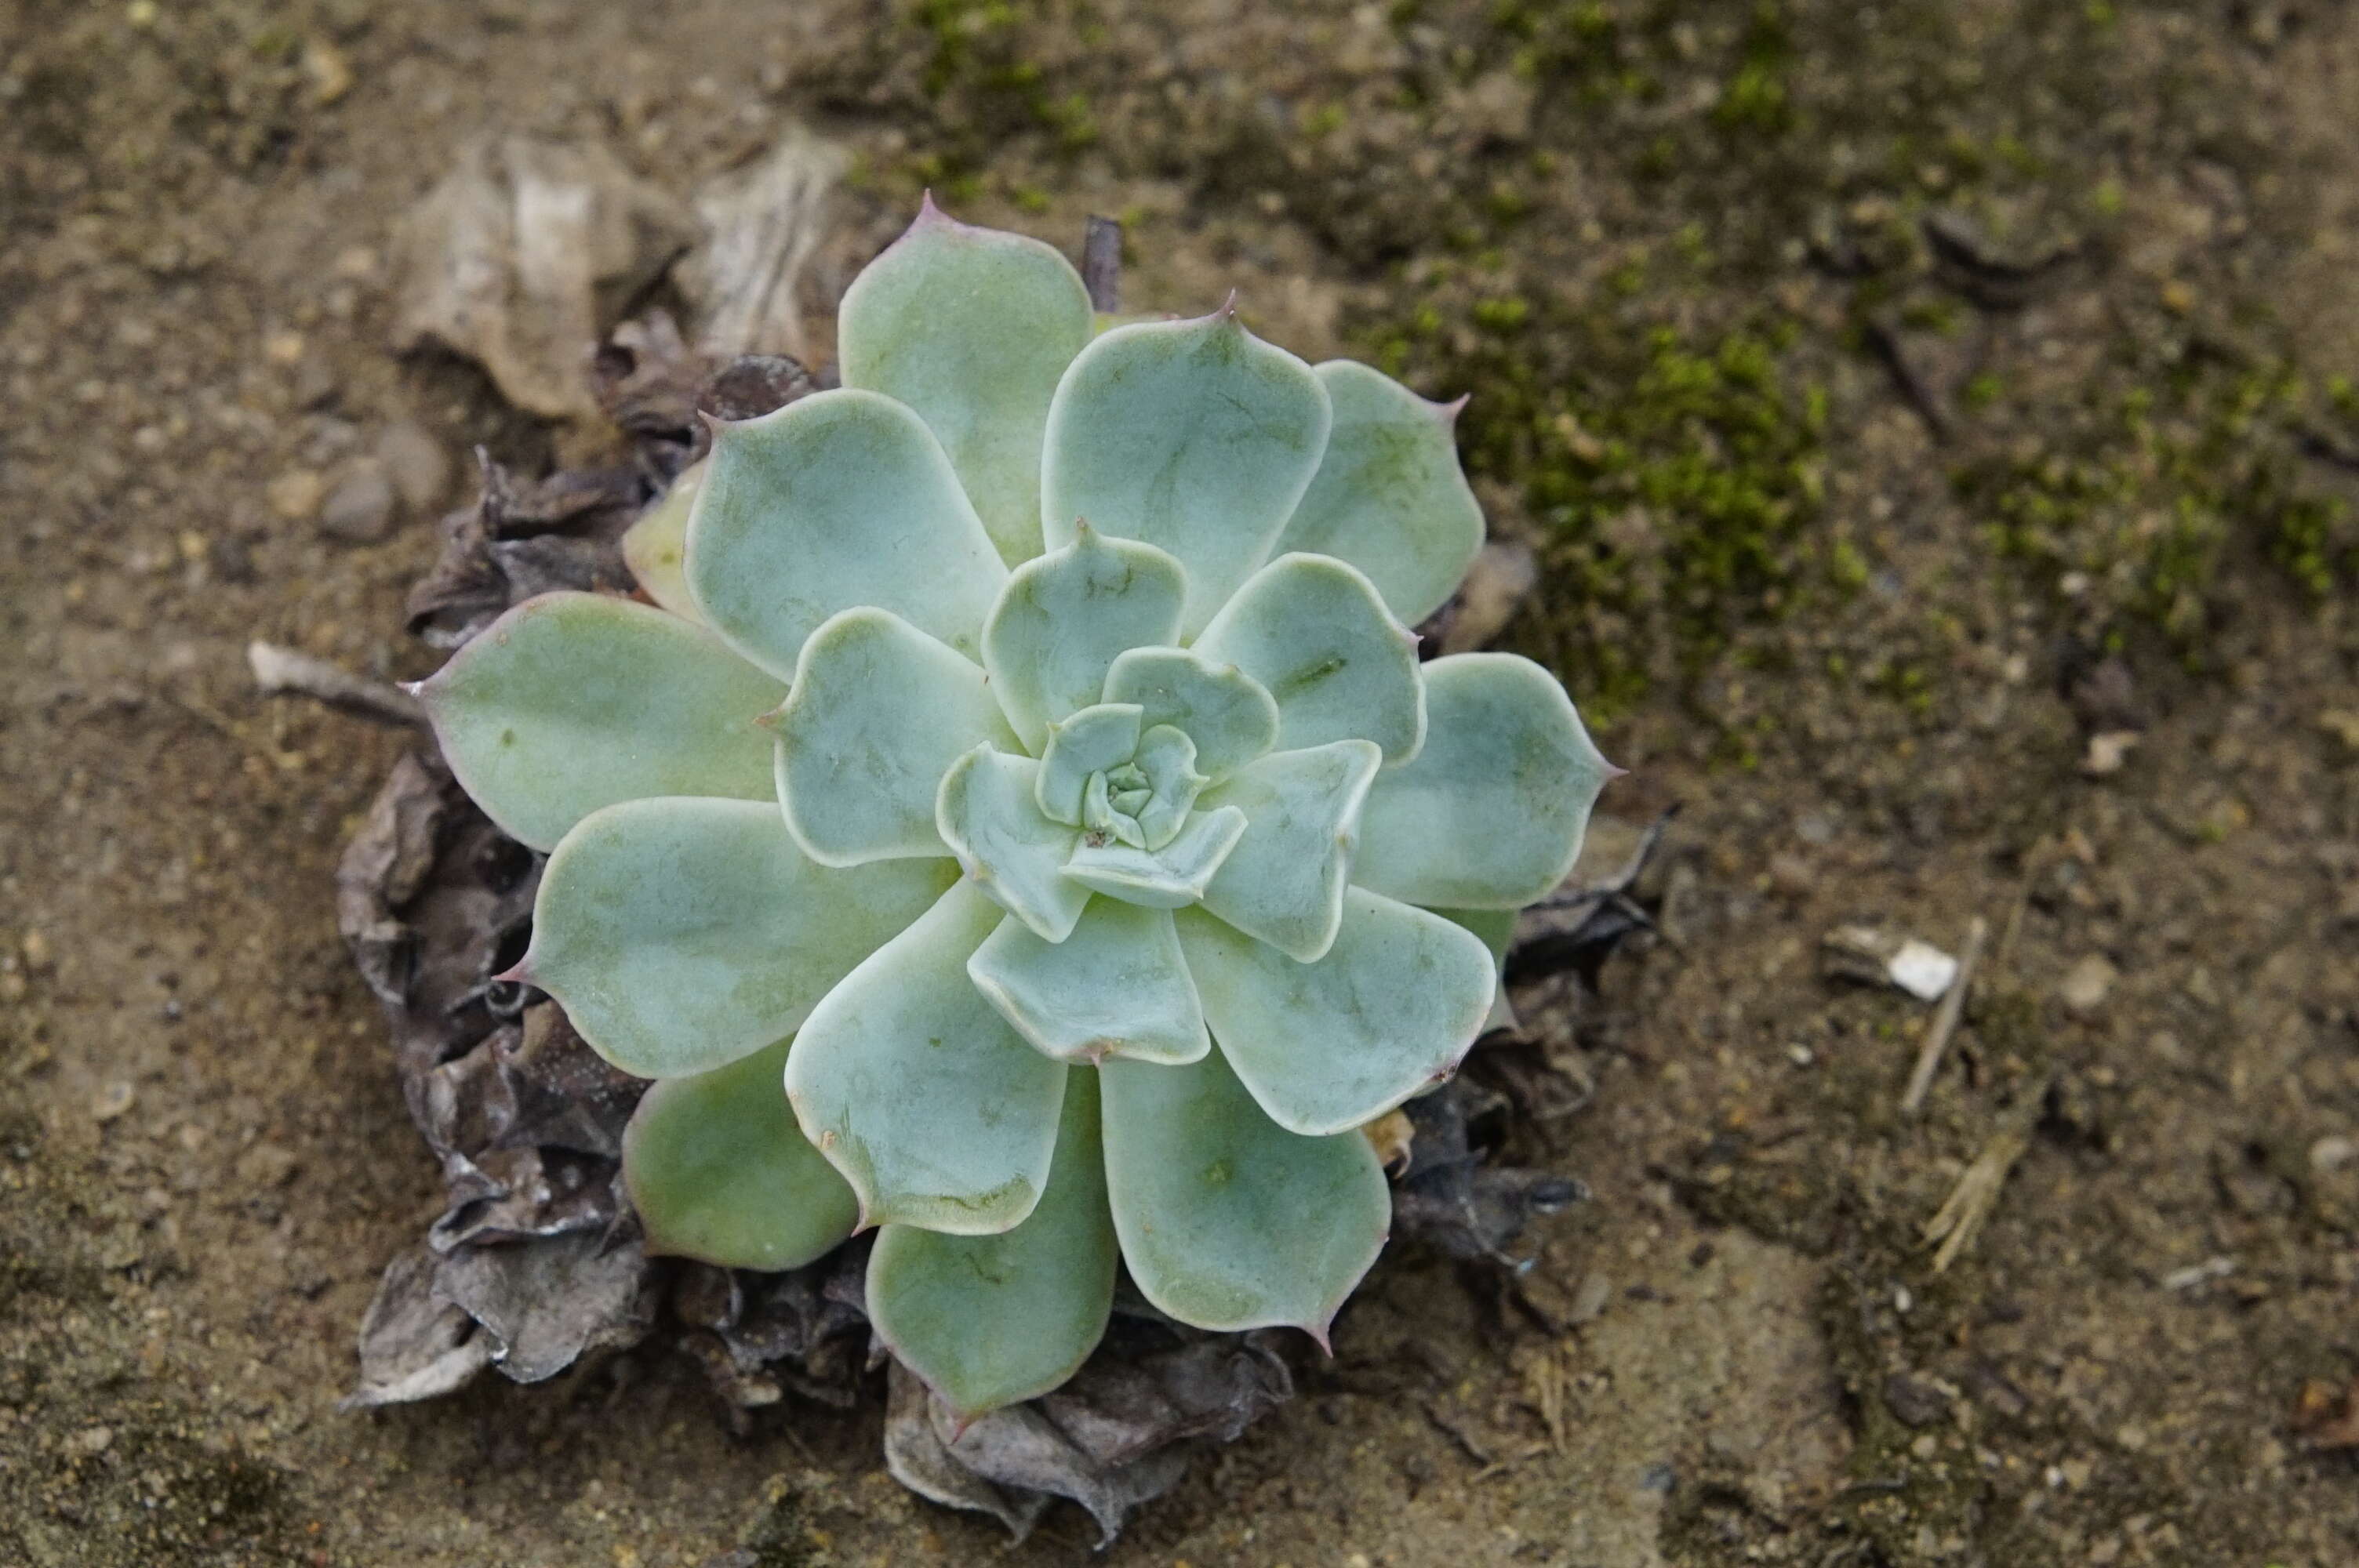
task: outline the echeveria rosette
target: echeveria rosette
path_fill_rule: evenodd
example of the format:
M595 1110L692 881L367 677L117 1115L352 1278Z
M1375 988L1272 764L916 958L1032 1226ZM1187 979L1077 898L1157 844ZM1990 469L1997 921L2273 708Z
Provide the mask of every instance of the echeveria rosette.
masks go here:
M1453 1073L1495 1006L1502 924L1567 875L1607 766L1555 679L1522 658L1469 654L1420 665L1408 630L1451 594L1483 536L1442 408L1348 361L1312 367L1247 332L1233 313L1094 330L1081 278L1038 242L952 223L929 208L847 293L840 322L844 385L719 430L690 498L653 513L633 548L659 607L573 593L528 601L466 646L423 692L453 770L498 824L549 855L523 973L564 1004L582 1035L618 1067L656 1080L625 1140L625 1177L653 1248L745 1268L790 1268L875 1225L867 1304L885 1342L964 1415L1053 1389L1085 1358L1104 1328L1118 1259L1157 1307L1207 1329L1295 1325L1319 1336L1384 1244L1390 1203L1364 1125Z

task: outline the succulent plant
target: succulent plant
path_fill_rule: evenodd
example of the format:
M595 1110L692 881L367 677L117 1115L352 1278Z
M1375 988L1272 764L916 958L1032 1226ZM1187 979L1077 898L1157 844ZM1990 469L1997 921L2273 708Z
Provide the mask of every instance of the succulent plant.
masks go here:
M455 774L501 828L548 855L521 976L555 997L596 1051L652 1086L625 1138L625 1178L651 1249L752 1270L798 1267L874 1225L867 1306L885 1342L963 1417L1046 1391L1074 1371L1104 1331L1119 1264L1161 1312L1212 1330L1294 1325L1320 1336L1385 1243L1391 1208L1376 1153L1359 1129L1452 1074L1494 1007L1506 925L1568 875L1606 765L1556 679L1523 658L1472 653L1419 664L1412 625L1445 602L1482 542L1483 518L1458 465L1448 407L1350 361L1311 366L1252 335L1234 315L1106 325L1060 254L1031 239L956 224L929 206L846 293L839 321L842 385L715 431L710 459L639 526L629 551L654 604L570 592L528 600L465 646L421 691Z

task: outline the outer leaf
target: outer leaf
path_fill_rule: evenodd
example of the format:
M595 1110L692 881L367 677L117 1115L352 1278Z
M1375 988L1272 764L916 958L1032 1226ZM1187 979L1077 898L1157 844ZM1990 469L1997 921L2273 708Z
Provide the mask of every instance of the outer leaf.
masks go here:
M1454 1072L1488 1014L1496 983L1493 959L1479 937L1441 916L1353 888L1334 945L1322 959L1306 965L1194 911L1179 916L1180 935L1214 1034L1235 1072L1272 1119L1291 1131L1315 1135L1341 1132L1365 1123Z
M658 606L677 615L701 622L685 580L685 557L688 521L707 467L701 459L677 474L668 491L624 534L621 544L625 560L639 585Z
M969 981L965 962L1003 918L996 905L962 881L897 938L882 947L834 989L812 1012L787 1067L786 1088L804 1131L859 1195L864 1224L900 1223L957 1234L995 1234L1011 1228L1031 1213L1048 1177L1067 1068L1029 1047Z
M1481 1034L1518 1026L1504 979L1505 965L1517 923L1517 910L1476 910L1437 908L1433 913L1463 926L1483 941L1491 953L1499 981L1495 989L1492 1006L1482 1026Z
M777 716L776 790L789 827L810 855L826 865L853 865L878 859L945 854L947 849L936 827L940 783L952 762L979 744L1016 751L980 668L886 611L854 609L833 618L805 643L792 693Z
M1121 654L1106 676L1103 701L1140 706L1145 729L1169 725L1189 735L1197 746L1196 767L1213 782L1272 749L1278 732L1277 703L1259 684L1232 665L1216 665L1195 651L1144 646Z
M1005 585L985 625L983 660L1011 725L1036 756L1046 741L1049 725L1099 701L1109 666L1119 654L1142 645L1168 643L1177 634L1187 582L1179 563L1162 550L1135 541L1110 538L1084 525L1071 545L1016 568Z
M1516 909L1549 894L1569 874L1579 853L1589 813L1603 785L1619 772L1599 753L1561 687L1545 669L1514 654L1470 654L1438 659L1424 666L1430 717L1428 742L1415 762L1380 775L1363 813L1362 846L1353 874L1358 884L1408 903L1471 909Z
M1116 899L1151 908L1176 908L1198 902L1245 829L1244 813L1231 807L1194 813L1177 836L1157 852L1116 842L1095 845L1085 839L1066 864L1064 874L1086 887Z
M1413 756L1422 742L1427 720L1414 634L1393 618L1365 577L1345 563L1320 556L1288 555L1263 568L1223 608L1195 646L1204 657L1234 663L1272 694L1279 713L1278 748L1291 751L1347 738L1367 739L1379 745L1390 763Z
M1100 1070L1109 1198L1125 1264L1143 1294L1162 1312L1198 1327L1226 1332L1281 1325L1303 1327L1324 1344L1331 1319L1382 1249L1391 1217L1389 1194L1374 1147L1355 1130L1330 1138L1303 1138L1269 1121L1216 1050L1190 1066L1171 1066L1110 1060Z
M939 442L908 407L872 392L841 389L807 395L757 419L716 427L706 476L690 521L685 579L703 618L747 658L782 676L793 671L804 643L828 618L852 607L878 606L966 654L976 655L981 628L1006 572Z
M1035 801L1038 762L981 746L957 760L943 779L938 802L938 828L969 877L981 891L1049 942L1061 942L1070 935L1090 896L1088 890L1061 876L1061 868L1079 838L1078 831L1043 816Z
M1382 755L1367 740L1347 740L1308 750L1277 752L1248 765L1206 800L1207 808L1233 806L1245 813L1246 832L1208 886L1201 903L1207 912L1305 964L1323 957L1336 938L1362 807Z
M614 1065L636 1076L657 1078L702 1073L734 1061L795 1031L829 989L933 903L951 876L949 861L896 861L842 871L817 865L801 852L771 806L760 803L668 796L609 806L584 819L556 847L537 890L532 941L523 967L532 981L560 1000L582 1037Z
M1053 820L1079 826L1091 776L1132 759L1140 736L1140 709L1134 705L1093 704L1049 725L1038 784L1037 805Z
M539 596L514 608L459 651L419 689L442 750L461 784L504 831L537 849L549 850L585 815L617 802L668 794L757 799L770 795L767 739L755 722L778 700L779 683L740 660L707 631L658 610L605 596L566 592Z
M844 384L884 393L914 408L940 440L1002 557L1011 566L1039 554L1039 456L1050 398L1066 366L1093 332L1093 312L1082 278L1058 251L1031 238L960 224L939 213L929 198L909 230L856 276L838 309L839 353Z
M968 976L1008 1021L1038 1050L1060 1060L1095 1064L1113 1054L1147 1062L1182 1064L1201 1058L1211 1046L1195 989L1182 957L1170 912L1105 899L1093 900L1066 940L1052 945L1013 920L1002 924L968 961Z
M689 1257L723 1267L773 1271L803 1267L851 1236L858 1209L853 1191L800 1133L780 1084L791 1041L782 1040L725 1067L653 1085L641 1098L623 1135L623 1176L652 1254Z
M1102 1338L1110 1313L1119 1252L1108 1208L1100 1140L1099 1085L1093 1072L1069 1073L1056 1152L1044 1192L1030 1216L1008 1232L990 1236L947 1235L899 1224L883 1227L868 1263L865 1284L868 1314L890 1351L915 1372L962 1419L1047 1392L1071 1377Z
M1046 541L1052 549L1071 540L1082 518L1103 532L1158 546L1180 560L1190 582L1182 630L1191 636L1264 559L1307 488L1325 446L1332 414L1325 390L1301 360L1252 336L1227 308L1209 318L1116 328L1092 341L1068 367L1049 408L1044 453L1042 518Z
M1319 553L1344 559L1365 573L1399 621L1415 626L1448 600L1480 549L1485 533L1483 514L1460 467L1452 430L1458 405L1432 405L1369 366L1342 360L1323 362L1313 371L1329 393L1334 412L1332 430L1320 469L1277 545L1278 550Z

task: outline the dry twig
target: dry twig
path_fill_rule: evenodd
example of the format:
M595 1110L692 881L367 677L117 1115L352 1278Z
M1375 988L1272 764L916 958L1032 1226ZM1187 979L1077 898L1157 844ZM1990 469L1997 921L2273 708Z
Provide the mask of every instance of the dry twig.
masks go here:
M356 676L332 664L296 651L256 640L247 645L248 662L259 690L266 694L293 693L307 696L336 708L380 722L421 727L426 723L422 707L415 697L395 686Z
M1951 1039L1962 1017L1964 1000L1989 930L1985 920L1980 914L1972 918L1955 976L1928 1027L1899 1108L1903 1116L1914 1116L1920 1111Z

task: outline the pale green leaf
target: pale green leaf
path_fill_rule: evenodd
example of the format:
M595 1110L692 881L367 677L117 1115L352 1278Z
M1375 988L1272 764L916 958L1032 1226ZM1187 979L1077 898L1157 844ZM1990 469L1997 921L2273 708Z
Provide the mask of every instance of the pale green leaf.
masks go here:
M1496 983L1495 962L1479 937L1441 916L1356 888L1347 891L1336 941L1320 961L1304 964L1202 914L1189 910L1177 917L1180 939L1212 1033L1235 1072L1272 1119L1292 1131L1313 1135L1341 1132L1368 1121L1453 1074L1488 1014Z
M881 610L854 610L833 618L806 643L792 691L776 718L776 791L792 831L813 858L831 865L852 865L880 859L947 853L936 825L940 784L954 760L980 744L1018 750L991 696L984 670L937 641Z
M1030 1047L968 979L966 961L1005 917L997 906L962 880L921 917L837 985L810 1014L787 1067L786 1087L804 1131L858 1193L864 1224L909 1224L956 1234L994 1234L1010 1229L1033 1210L1049 1173L1067 1067Z
M1139 705L1145 729L1169 725L1189 735L1198 748L1194 766L1214 783L1273 748L1279 730L1276 701L1260 685L1232 665L1217 665L1194 651L1168 647L1141 647L1121 654L1107 674L1103 693L1104 702Z
M1548 895L1571 873L1591 810L1603 785L1618 772L1598 752L1560 683L1543 668L1514 654L1468 654L1436 660L1424 666L1430 727L1426 745L1413 762L1380 774L1364 810L1355 882L1404 902L1466 909L1516 909Z
M1171 1065L1195 1061L1211 1046L1195 989L1185 965L1169 912L1104 898L1092 900L1067 938L1052 945L1014 920L1004 923L970 958L967 970L976 986L1036 1048L1060 1060L1095 1063L1112 1055Z
M1071 544L1019 567L1010 575L984 628L984 662L1009 722L1028 748L1038 755L1051 724L1099 701L1109 666L1125 650L1169 642L1177 634L1186 583L1179 564L1164 551L1135 541L1111 538L1085 525Z
M1427 719L1414 634L1394 619L1364 576L1346 564L1323 556L1288 555L1262 568L1223 606L1194 647L1208 660L1231 662L1271 693L1278 708L1280 750L1298 750L1349 737L1375 741L1393 764L1414 755L1422 742Z
M1133 704L1093 704L1049 724L1038 783L1037 805L1051 819L1077 827L1082 824L1085 800L1093 777L1133 758L1139 740L1141 709Z
M1067 368L1050 407L1045 438L1042 522L1049 548L1069 543L1082 520L1107 534L1153 544L1177 557L1189 578L1182 632L1191 636L1265 558L1310 481L1325 445L1331 416L1326 391L1303 362L1247 332L1230 309L1209 318L1116 328L1092 341Z
M1050 943L1064 941L1090 898L1089 891L1061 875L1061 868L1080 838L1077 830L1043 816L1036 803L1036 779L1040 763L981 745L954 762L943 779L938 803L938 829L975 886Z
M908 407L873 392L842 389L813 394L753 420L720 426L689 526L685 579L704 619L747 658L782 676L793 671L804 643L832 616L853 607L880 607L971 657L978 655L981 627L1006 574L939 442Z
M1001 556L1012 566L1040 553L1040 450L1050 400L1067 364L1093 333L1093 311L1081 277L1060 254L1035 239L958 223L938 212L929 199L908 232L860 273L845 294L838 311L838 349L844 384L885 393L913 408L939 438Z
M677 474L667 491L624 535L621 543L624 557L637 583L658 606L677 615L701 622L685 579L685 556L688 521L705 473L705 460L700 460Z
M1159 725L1144 731L1133 764L1146 782L1143 790L1135 787L1125 800L1136 799L1119 807L1136 817L1146 849L1160 850L1177 835L1209 779L1195 770L1196 748L1191 739L1175 726Z
M1070 1378L1101 1340L1110 1314L1119 1252L1105 1196L1097 1075L1084 1070L1067 1075L1063 1111L1047 1185L1032 1213L1014 1228L994 1236L950 1235L898 1224L883 1227L866 1267L867 1313L885 1345L962 1420L1047 1392Z
M1464 927L1484 942L1492 954L1495 970L1502 981L1495 987L1492 1007L1482 1026L1482 1034L1518 1027L1504 979L1505 962L1517 925L1517 910L1478 910L1435 908L1432 912Z
M1319 364L1313 371L1330 395L1334 421L1320 469L1277 544L1277 550L1310 552L1342 558L1365 573L1399 621L1414 626L1449 600L1480 548L1485 533L1482 511L1461 470L1452 429L1458 405L1433 405L1367 365L1339 360Z
M695 1259L723 1267L774 1271L799 1268L819 1259L852 1235L858 1209L853 1192L801 1134L783 1091L782 1075L791 1042L782 1040L724 1067L655 1084L641 1098L623 1134L624 1183L644 1229L647 1252Z
M830 988L931 904L956 873L948 860L888 861L848 870L829 869L808 859L766 804L690 797L660 797L606 807L577 824L551 854L537 891L532 940L523 966L528 979L560 1000L582 1036L618 1068L642 1077L664 1077L703 1072L734 1061L794 1031Z
M1141 1292L1158 1309L1193 1326L1223 1332L1286 1325L1302 1327L1324 1343L1329 1322L1382 1249L1392 1215L1388 1190L1373 1145L1358 1131L1311 1139L1285 1130L1265 1116L1216 1049L1193 1065L1180 1066L1109 1060L1100 1070L1109 1199L1125 1264Z
M1201 901L1210 881L1238 842L1246 827L1243 812L1232 807L1194 813L1175 838L1158 851L1114 841L1093 845L1087 837L1067 862L1063 874L1097 892L1149 908L1176 908Z
M1375 744L1364 740L1346 740L1307 750L1276 752L1245 767L1204 800L1208 810L1227 805L1244 811L1245 833L1208 886L1201 902L1207 912L1305 964L1321 957L1336 937L1362 806L1382 759Z
M673 794L758 799L770 797L769 740L756 721L777 705L782 687L691 622L649 607L605 596L560 591L517 605L465 645L419 692L458 782L505 832L537 849L548 850L587 813L621 801Z

